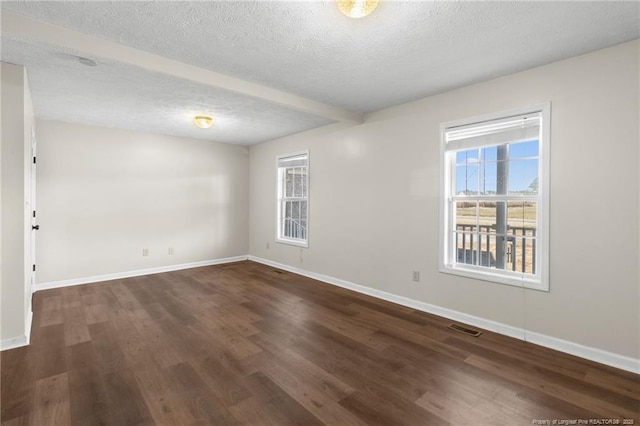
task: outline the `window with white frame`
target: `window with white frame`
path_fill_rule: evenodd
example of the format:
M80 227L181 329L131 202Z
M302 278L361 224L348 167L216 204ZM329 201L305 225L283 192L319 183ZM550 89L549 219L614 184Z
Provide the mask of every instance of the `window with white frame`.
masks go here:
M278 176L277 189L277 202L278 206L277 217L277 241L305 247L308 247L308 205L309 183L308 173L309 167L309 152L304 152L277 157L277 172Z
M548 227L550 110L550 103L534 107L441 124L441 178L440 271L500 283L549 291L548 275L549 231Z

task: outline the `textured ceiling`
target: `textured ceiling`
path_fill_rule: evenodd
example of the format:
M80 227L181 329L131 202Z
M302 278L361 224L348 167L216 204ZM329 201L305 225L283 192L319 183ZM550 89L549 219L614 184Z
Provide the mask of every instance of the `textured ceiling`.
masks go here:
M257 1L183 2L138 1L126 2L2 2L3 9L176 60L356 112L368 112L580 54L640 37L640 2L503 2L469 2L397 1L383 0L375 12L367 18L352 20L340 14L334 1ZM107 92L127 94L119 104L93 99L102 113L116 106L130 112L133 105L159 105L158 116L165 117L171 113L199 108L204 99L211 100L206 87L156 75L148 81L154 88L134 88L146 80L145 73L132 67L113 63L92 70L101 74L99 82L75 83L81 88L93 84L104 87L94 89L96 95ZM249 98L241 99L218 89L213 95L222 97L226 102L220 109L238 121L251 123L236 130L220 129L220 140L247 144L325 124L328 120ZM49 56L23 54L32 60L30 72L37 112L43 111L45 86L66 74L44 58L56 57L57 49L39 45ZM18 42L5 43L3 36L2 58L19 58ZM49 110L54 110L60 93L48 88ZM180 126L175 123L156 127L158 132L175 132ZM126 123L126 114L112 111L115 120ZM92 79L89 70L80 70L76 77ZM156 99L155 89L165 90L162 99ZM109 78L109 72L120 72L120 78ZM219 101L213 100L209 106L215 111ZM83 56L96 57L101 52L90 52ZM72 103L74 96L68 95L66 103ZM105 97L115 103L117 95Z
M79 52L57 49L42 43L37 44L20 41L4 36L2 40L3 60L24 65L28 71L36 115L43 119L75 122L110 127L124 127L133 130L209 140L225 143L249 145L328 124L333 121L324 118L289 109L267 102L165 75L151 72L125 64L100 60L98 67L87 67L78 61ZM202 114L215 116L215 127L204 130L192 125L193 116Z

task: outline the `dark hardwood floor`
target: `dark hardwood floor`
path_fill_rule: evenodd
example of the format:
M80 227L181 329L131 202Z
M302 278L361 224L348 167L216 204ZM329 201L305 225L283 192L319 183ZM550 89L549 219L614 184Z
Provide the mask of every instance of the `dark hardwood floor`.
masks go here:
M539 420L583 420L598 425L591 419L640 422L640 376L488 332L474 338L446 328L451 321L251 262L237 263L36 292L31 346L1 352L1 419L3 425L138 425L142 424L187 425L201 424L298 425L530 425Z

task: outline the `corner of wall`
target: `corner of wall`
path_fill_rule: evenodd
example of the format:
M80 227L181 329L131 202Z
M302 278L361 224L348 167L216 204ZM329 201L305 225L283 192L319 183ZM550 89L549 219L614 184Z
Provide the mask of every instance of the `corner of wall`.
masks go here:
M1 103L5 105L1 110L2 130L1 156L0 160L2 211L0 218L2 231L1 245L5 248L1 253L2 272L0 281L2 320L0 331L0 347L4 348L20 346L27 343L30 324L30 285L28 281L27 269L30 264L30 248L28 224L29 206L24 201L30 199L30 173L29 160L31 127L33 123L33 111L24 67L17 65L1 63ZM5 249L11 246L11 251Z

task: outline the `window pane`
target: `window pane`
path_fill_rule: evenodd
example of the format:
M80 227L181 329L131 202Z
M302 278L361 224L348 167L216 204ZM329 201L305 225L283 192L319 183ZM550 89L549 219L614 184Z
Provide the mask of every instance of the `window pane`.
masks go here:
M306 239L306 209L307 201L285 201L284 218L283 236L290 238L302 239Z
M508 264L509 248L509 237L503 234L495 236L495 249L494 251L495 265L494 264L495 269L501 269L499 270L509 269Z
M299 222L299 238L304 239L308 238L307 237L307 201L300 201L300 214L301 214Z
M456 164L460 165L463 164L475 164L479 162L479 149L471 149L473 150L462 151L456 152Z
M508 203L509 233L507 252L507 269L518 272L526 273L530 274L535 273L535 240L537 229L537 203L526 201L522 202L511 201Z
M481 233L479 237L480 237L480 254L479 265L481 266L495 268L496 264L496 236L483 233Z
M512 238L499 235L494 235L480 234L481 244L481 266L502 270L511 270L511 261L510 242Z
M507 204L508 226L509 233L513 235L518 235L520 234L524 224L523 222L524 218L524 202L520 201L509 201Z
M491 201L483 201L479 203L479 216L480 232L487 233L496 233L496 228L497 206L499 203Z
M524 202L523 209L523 225L525 229L527 235L536 236L537 230L537 224L538 220L537 215L537 202Z
M289 168L288 168L286 169L285 170L285 196L289 198L293 196L293 169Z
M475 231L475 227L477 222L478 212L478 203L474 201L469 202L456 202L455 209L455 220L456 230L461 231Z
M296 197L303 197L304 195L304 168L301 167L296 169L297 177L296 193Z
M539 157L539 144L537 139L530 141L512 144L509 145L509 157L512 159L516 158L531 157Z
M496 162L490 162L488 163L482 163L480 167L481 167L481 171L480 192L483 195L495 195L497 192L497 166Z
M455 202L455 231L454 235L457 261L460 263L473 264L477 264L477 228L476 226L478 218L478 204L475 200L471 202Z
M526 238L510 237L508 245L508 252L507 256L508 258L507 269L513 271L527 274L531 274L535 273L535 238Z
M478 243L477 234L469 232L454 232L454 245L456 248L457 263L470 264L477 265L478 255L477 257Z
M286 214L285 216L286 206L286 202L282 201L280 205L280 213L281 213L279 218L280 226L280 231L282 235L286 235L285 232L286 227L285 224L285 220Z
M292 201L291 204L292 205L291 218L295 220L298 220L299 216L299 202L295 201Z
M495 177L496 185L496 194L502 195L506 195L508 190L508 170L509 170L508 166L509 162L507 161L498 161L496 164L496 173Z
M291 182L291 197L296 197L296 193L299 187L297 175L297 168L292 168L291 170L290 168Z
M481 153L482 151L482 160L486 162L489 161L496 161L497 159L497 147L495 146L491 146L493 147L488 147L482 148Z
M477 195L478 189L478 182L479 178L478 173L478 164L471 164L467 165L458 165L456 168L456 195Z
M504 256L504 242L507 231L507 214L505 201L482 201L479 206L480 214L480 233L481 249L480 258L481 266L502 269L505 267Z
M530 201L486 201L455 201L454 206L455 210L454 217L455 225L453 233L455 254L458 263L473 265L494 269L500 269L529 274L535 273L535 255L537 208L537 203Z
M509 162L509 194L537 194L538 190L538 159L532 159L530 160L518 160Z
M537 263L536 250L536 246L537 238L526 238L525 242L526 254L526 268L525 273L532 274L536 274Z
M301 169L301 185L302 189L301 196L305 198L307 197L307 171L309 170L305 167Z
M290 168L292 186L291 184L291 197L295 197L299 186L297 176L297 170L296 168L292 168L291 170Z
M535 236L537 225L537 203L529 201L510 201L508 204L508 223L511 234L518 235L524 235Z

